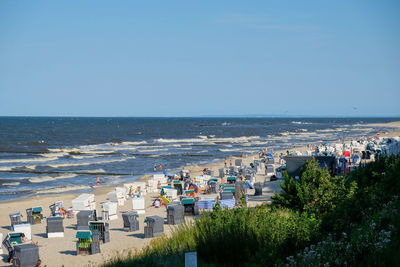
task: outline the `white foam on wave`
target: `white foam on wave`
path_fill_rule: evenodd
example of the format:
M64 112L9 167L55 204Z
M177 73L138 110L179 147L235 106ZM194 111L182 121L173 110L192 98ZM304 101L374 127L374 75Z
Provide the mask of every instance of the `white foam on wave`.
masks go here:
M79 149L75 148L56 148L50 149L51 148L47 149L49 152L60 153L65 153L67 154L71 152L79 153Z
M190 147L179 147L181 148L177 148L177 150L191 150L194 148Z
M21 183L19 182L11 182L9 183L4 183L1 185L6 186L17 186Z
M53 157L41 158L36 158L18 159L14 159L0 160L0 163L17 163L34 162L44 162L57 160L58 158L57 156Z
M80 146L77 148L63 148L47 149L51 152L58 153L63 153L67 154L71 153L82 154L106 154L113 153L116 151L114 147L109 143L104 143L106 144L90 145Z
M105 171L106 170L99 168L101 169L82 170L76 171L76 173L104 173Z
M68 154L69 153L63 152L52 152L48 153L43 153L39 154L40 156L48 158L59 157L57 158L62 157Z
M224 138L214 138L208 139L211 141L215 143L245 143L249 142L253 140L257 140L260 139L260 136L244 136L240 137Z
M145 141L132 142L128 141L123 141L125 142L121 142L121 144L128 145L134 145L132 146L140 145L144 145L148 143Z
M231 149L218 149L218 151L223 152L232 152L241 151L244 149L238 148L235 148Z
M51 188L45 189L36 191L37 194L56 193L60 193L64 192L73 191L82 190L92 188L89 186L63 186L65 187Z
M85 151L81 151L81 153L88 154L109 154L114 153L118 150L87 150Z
M88 159L98 157L97 155L87 156L72 155L71 158L76 159Z
M56 180L59 179L63 179L72 178L77 176L77 174L73 174L69 173L68 174L64 174L56 176L46 176L36 177L28 179L29 182L34 183L39 183Z
M200 138L196 139L195 138L183 139L168 139L161 138L153 140L158 143L191 143L204 142L205 140Z
M143 153L150 152L168 151L169 150L165 148L161 148L159 149L148 149L146 150L142 149L136 151Z
M291 121L292 124L300 124L298 125L303 124L313 124L309 122L307 122L295 121Z
M84 166L100 164L104 164L116 162L122 162L127 160L128 159L134 159L135 157L129 157L118 159L103 160L86 162L76 163L69 163L51 164L46 165L53 168L67 167Z
M252 140L255 140L260 139L260 136L250 136L232 137L218 138L212 137L200 136L200 138L177 139L163 139L165 138L156 139L155 142L162 143L206 143L210 144L215 143L213 144L222 143L243 143L248 142Z

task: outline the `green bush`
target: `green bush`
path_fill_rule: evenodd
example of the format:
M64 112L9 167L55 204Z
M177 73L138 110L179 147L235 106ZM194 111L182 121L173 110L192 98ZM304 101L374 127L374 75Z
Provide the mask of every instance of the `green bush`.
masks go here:
M342 177L332 177L327 169L322 169L318 167L318 162L314 159L307 162L298 179L288 176L287 172L284 172L284 180L281 184L282 192L273 196L274 205L288 208L315 215L316 217L320 217L325 214L336 208L337 205L345 199L350 198L354 193L356 189L356 182L352 182L349 186L346 186L345 181Z
M314 246L309 247L295 255L287 258L287 265L313 266L327 264L341 266L345 265L358 266L400 266L400 253L400 157L384 157L352 172L344 178L346 184L357 183L358 188L351 197L343 199L337 207L325 215L322 221L320 232L322 237L326 237Z

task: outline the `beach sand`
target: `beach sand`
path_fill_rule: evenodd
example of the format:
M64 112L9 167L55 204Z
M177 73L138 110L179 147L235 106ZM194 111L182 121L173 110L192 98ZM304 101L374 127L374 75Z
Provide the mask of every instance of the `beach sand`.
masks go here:
M150 207L154 199L159 194L153 193L145 195L145 201L147 209L145 214L141 214L139 218L140 226L140 230L135 232L127 232L123 231L123 222L120 212L132 210L132 205L131 200L125 201L125 205L118 207L118 220L108 221L110 228L110 242L105 244L101 244L101 253L94 255L76 255L76 230L75 226L76 222L76 218L64 220L64 238L46 238L46 225L45 221L41 224L32 225L32 239L40 244L39 253L43 266L95 266L116 255L123 252L126 249L139 249L150 242L151 239L144 239L144 220L146 216L153 215L157 215L166 218L166 209ZM51 194L38 196L17 200L8 201L0 203L0 231L5 237L10 230L10 220L8 215L13 212L21 211L26 221L25 209L35 206L42 206L44 216L50 216L50 211L48 207L56 201L63 201L65 207L71 207L72 203L72 199L76 198L79 194L62 193L63 194ZM249 206L254 206L263 203L271 201L271 197L275 192L279 192L281 180L270 182L268 178L261 174L257 174L256 181L261 182L265 182L263 190L263 195L257 197L253 196L253 191L249 191ZM101 203L106 202L106 194L114 189L114 187L106 187L100 186L91 193L95 194L96 208L99 216L101 216ZM204 168L214 170L214 173L218 173L218 169L225 165L222 161L202 166L192 166L185 168L190 170L191 177L201 175ZM243 164L249 165L254 159L258 159L258 155L251 155L243 159ZM400 128L400 122L390 124L394 127L394 132L388 133L388 137L398 133L395 129ZM164 224L166 234L170 233L175 226ZM4 261L0 261L0 266L12 266ZM387 123L386 124L370 125L373 127L386 127ZM146 175L141 180L147 180L152 175ZM300 148L295 148L296 151L306 150L306 147ZM227 160L229 166L230 160L235 161L233 157ZM192 218L186 216L186 220L191 220ZM3 247L4 254L7 250ZM282 151L275 151L279 153Z

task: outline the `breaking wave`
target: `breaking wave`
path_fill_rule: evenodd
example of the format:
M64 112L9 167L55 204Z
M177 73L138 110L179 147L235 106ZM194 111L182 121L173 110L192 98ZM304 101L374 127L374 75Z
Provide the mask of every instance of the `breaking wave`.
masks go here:
M59 179L63 179L72 178L77 176L77 174L62 174L64 175L54 176L48 176L36 177L28 179L29 182L34 183L39 183L56 180Z
M37 194L56 193L59 193L71 191L83 190L93 188L90 186L64 186L62 187L54 188L50 188L36 191Z
M20 182L12 182L8 183L3 183L2 186L16 186L20 185Z

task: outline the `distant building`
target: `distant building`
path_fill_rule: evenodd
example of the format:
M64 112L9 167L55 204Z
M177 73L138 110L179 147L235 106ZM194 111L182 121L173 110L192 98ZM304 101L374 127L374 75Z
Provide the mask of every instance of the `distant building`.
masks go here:
M314 158L316 159L320 168L327 168L331 175L335 175L336 173L336 165L337 161L335 156L285 156L284 158L286 162L286 170L289 176L292 177L299 176L300 174L301 169L306 163L306 162L311 160Z

